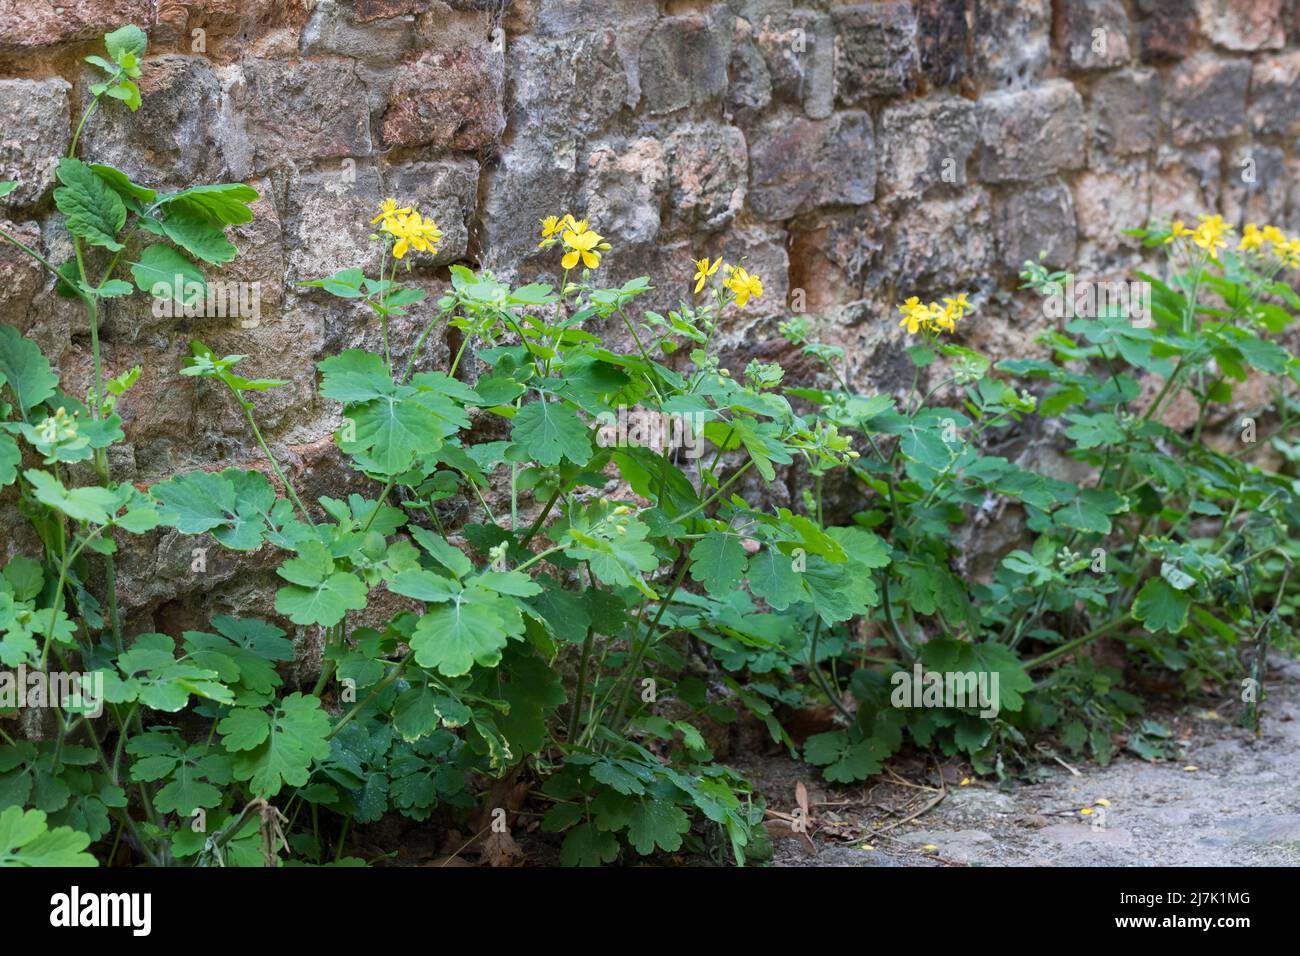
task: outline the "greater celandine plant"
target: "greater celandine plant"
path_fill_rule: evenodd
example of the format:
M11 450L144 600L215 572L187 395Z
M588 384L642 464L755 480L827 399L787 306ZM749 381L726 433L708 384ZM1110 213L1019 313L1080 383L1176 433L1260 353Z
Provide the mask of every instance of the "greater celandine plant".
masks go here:
M29 741L0 728L0 865L91 864L121 858L154 865L346 864L350 828L394 815L466 825L479 836L509 808L490 805L503 782L526 784L563 863L590 865L687 850L737 862L763 857L763 799L713 754L717 734L745 710L795 753L781 717L813 700L835 710L835 728L807 739L802 754L832 781L863 780L909 740L1001 776L1032 766L1033 746L1046 740L1109 760L1113 736L1141 709L1116 669L1097 666L1084 651L1103 635L1121 641L1138 663L1183 673L1189 689L1264 679L1267 647L1287 643L1294 619L1295 479L1248 463L1251 446L1223 451L1202 430L1251 370L1276 379L1274 447L1287 456L1297 360L1269 337L1287 327L1300 300L1278 276L1300 259L1300 242L1271 227L1248 227L1229 252L1230 229L1218 216L1137 234L1172 257L1168 279L1139 275L1153 289L1150 326L1113 311L1075 315L1040 338L1045 357L993 363L951 338L977 311L965 295L899 306L916 375L906 396L858 394L842 375L843 351L814 341L805 316L781 324L791 343L826 364L829 388L787 386L780 364L753 362L735 376L719 361L719 328L765 293L745 263L699 258L688 300L663 313L637 308L648 278L606 288L598 279L611 246L587 219L558 214L542 221L539 254L558 258L559 281L518 284L457 264L434 302L398 268L437 251L442 231L417 209L386 199L369 225L382 250L376 276L355 267L306 283L378 320L380 350L351 349L319 361L320 394L339 409L338 450L374 493L305 499L258 426L256 395L283 383L240 374L243 359L194 343L181 374L205 381L238 405L274 479L250 468L178 474L143 490L110 481L107 456L138 368L105 381L97 350L100 300L133 292L114 272L120 263L151 296L203 294L203 271L235 256L224 229L249 220L255 191L235 183L158 194L109 167L76 160L75 136L54 199L74 240L74 259L58 268L21 243L86 308L96 372L85 402L65 394L36 344L0 326L0 486L14 485L44 548L0 568L0 665L63 676L46 733ZM123 638L111 570L112 553L160 525L240 552L278 554L275 620L214 615L207 629ZM1036 416L1062 419L1071 452L1094 476L1075 484L986 452L987 443ZM1023 512L1027 536L984 582L969 579L953 532L1007 505ZM109 35L91 110L106 96L133 106L144 34L129 27ZM995 675L996 701L940 701L893 693L916 668L945 675ZM324 660L311 686L288 686L281 666L295 659L286 626L318 630ZM647 442L603 425L633 415L682 423L677 441ZM827 476L849 477L862 505L843 526L828 518ZM1129 732L1129 749L1159 758L1169 733L1149 720ZM445 372L420 360L431 337L453 330L460 343ZM409 354L394 354L387 330L393 316L424 322ZM1185 393L1198 404L1194 428L1163 425L1160 411ZM781 474L804 486L791 507L771 507L761 491ZM1048 294L1070 277L1029 263L1025 284ZM1144 374L1163 381L1153 400L1140 404ZM510 834L494 833L493 853L509 858ZM97 597L91 556L108 571ZM136 232L159 239L133 253Z

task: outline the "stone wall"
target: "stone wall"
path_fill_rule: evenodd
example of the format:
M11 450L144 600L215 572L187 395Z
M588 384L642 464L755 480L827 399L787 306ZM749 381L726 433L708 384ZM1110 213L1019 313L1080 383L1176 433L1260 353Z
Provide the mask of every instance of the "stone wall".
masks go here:
M1043 313L1015 291L1020 262L1043 251L1049 264L1116 278L1141 264L1141 251L1120 232L1153 216L1192 218L1203 211L1300 229L1300 3L1295 0L930 0L854 3L825 0L224 0L0 0L0 177L25 183L0 203L0 218L58 262L70 249L52 214L53 155L65 150L92 80L83 62L106 30L134 21L151 34L137 116L115 103L87 125L83 152L156 187L241 179L260 189L256 220L233 234L242 255L217 277L259 283L261 315L254 328L236 319L156 317L143 297L108 308L103 336L109 373L142 363L146 372L123 411L128 442L114 463L115 476L149 484L180 469L251 463L257 456L230 401L202 383L175 375L190 338L201 337L220 353L245 353L250 371L291 381L258 401L258 414L311 493L338 489L331 440L339 408L314 396L314 360L343 348L376 344L377 330L362 312L299 283L351 265L378 266L364 223L385 195L416 203L445 231L441 252L412 273L434 293L445 284L447 264L462 262L523 279L554 272L556 255L536 253L537 220L560 211L587 214L615 246L606 267L610 280L650 273L658 308L687 295L693 256L745 256L768 293L726 332L732 353L783 358L774 326L794 305L807 308L823 338L846 345L856 381L891 388L907 372L893 302L966 290L982 309L960 335L995 356L1026 353ZM89 377L85 320L27 260L0 247L0 321L15 324L45 346L71 389ZM124 559L134 586L127 603L156 611L193 589L188 542L174 536ZM25 547L20 530L0 528L0 552ZM413 339L420 317L393 329L397 349ZM235 576L217 566L210 587Z

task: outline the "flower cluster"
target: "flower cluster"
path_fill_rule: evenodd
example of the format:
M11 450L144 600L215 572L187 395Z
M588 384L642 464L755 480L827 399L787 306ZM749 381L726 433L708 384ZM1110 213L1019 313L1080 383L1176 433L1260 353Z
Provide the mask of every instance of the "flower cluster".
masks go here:
M924 304L915 296L910 297L898 308L903 317L899 325L906 328L908 334L914 335L923 330L928 333L951 332L955 331L957 321L961 320L970 308L966 293L961 293L955 298L945 298L942 305L936 302Z
M610 251L611 247L600 234L593 230L586 219L576 220L568 213L561 217L549 216L541 221L541 240L538 244L538 248L549 248L558 242L562 244L566 251L561 263L564 270L571 270L581 262L586 269L595 269L600 266L602 253Z
M63 406L59 406L53 416L48 416L37 427L37 432L42 443L50 446L57 444L70 441L78 437L76 417L78 413L68 414Z
M1238 251L1263 255L1269 250L1287 268L1300 268L1300 236L1288 237L1275 226L1267 225L1261 228L1252 223L1246 225L1237 248Z
M706 257L695 262L696 267L694 293L699 295L710 278L716 274L721 266L724 277L721 284L735 296L735 304L740 308L745 308L751 299L761 298L764 291L761 278L740 267L727 264L721 258L711 261Z
M399 208L395 199L389 198L382 202L379 215L372 219L371 223L380 223L380 229L396 240L392 251L395 259L400 260L410 251L435 253L443 235L435 222L422 216L418 211L410 207Z
M1228 246L1227 238L1233 231L1231 224L1226 223L1221 215L1199 215L1196 229L1190 229L1180 220L1172 222L1169 236L1165 240L1166 244L1182 237L1188 237L1194 245L1206 252L1211 260L1218 261L1218 250Z

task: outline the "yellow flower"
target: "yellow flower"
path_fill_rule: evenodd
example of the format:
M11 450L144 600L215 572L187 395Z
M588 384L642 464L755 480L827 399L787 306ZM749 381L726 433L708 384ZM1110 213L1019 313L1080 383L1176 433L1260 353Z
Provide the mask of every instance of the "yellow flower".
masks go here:
M1283 245L1287 241L1285 235L1277 227L1270 225L1265 225L1260 233L1261 237L1265 241L1275 245Z
M1163 242L1168 243L1174 241L1176 238L1184 236L1192 236L1194 231L1185 227L1184 223L1180 220L1176 220L1171 225L1170 233Z
M1105 807L1110 807L1110 800L1103 798L1097 800L1095 804Z
M720 257L710 266L708 256L700 260L696 260L696 267L694 294L699 294L706 282L708 278L715 274L722 262Z
M562 267L567 270L574 268L580 260L587 269L594 269L600 266L601 254L596 249L603 237L588 228L587 220L574 222L570 219L570 227L563 232L562 239L565 246L570 250L562 259Z
M902 327L906 327L908 334L915 335L923 326L929 328L930 314L928 307L920 303L918 297L912 296L905 301L899 308L904 317L898 324Z
M382 228L396 239L393 249L394 258L400 260L412 249L419 252L436 252L437 243L441 241L441 232L433 221L422 217L417 211L409 211L409 214L397 215L383 223Z
M1300 237L1295 237L1283 244L1275 244L1275 251L1284 266L1290 269L1300 268Z
M387 198L381 204L381 210L379 215L373 218L370 222L373 224L384 220L385 222L409 214L412 210L408 207L398 209L396 200L392 198Z
M761 280L757 275L751 275L743 268L735 267L724 281L724 285L736 295L736 305L741 308L745 307L751 298L761 297L764 291Z
M1227 247L1225 236L1233 230L1232 226L1224 222L1220 215L1209 216L1203 215L1198 217L1200 223L1192 234L1192 240L1195 245L1208 253L1211 259L1217 261L1218 257L1218 249Z
M945 298L942 306L933 301L926 305L921 303L918 297L910 296L897 310L904 315L899 325L906 328L908 333L914 335L923 329L928 332L955 332L956 322L962 319L971 307L966 293L962 293L953 298Z
M1241 239L1237 247L1238 251L1252 252L1257 251L1263 246L1265 240L1263 234L1254 223L1245 225Z

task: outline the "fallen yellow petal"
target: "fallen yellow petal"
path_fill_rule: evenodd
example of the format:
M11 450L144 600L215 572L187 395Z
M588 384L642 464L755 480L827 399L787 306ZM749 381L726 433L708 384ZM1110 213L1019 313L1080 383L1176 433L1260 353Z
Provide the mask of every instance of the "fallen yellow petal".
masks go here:
M1104 798L1103 798L1096 801L1096 804L1103 807L1110 807L1110 801Z
M927 844L922 848L927 851L934 851L938 850L937 845L931 844Z
M1089 815L1093 813L1092 808L1084 807L1079 812L1083 815Z
M968 786L971 782L970 778L963 778L960 782L959 786Z
M1184 772L1195 772L1199 770L1199 767L1192 765L1188 765L1183 768Z

